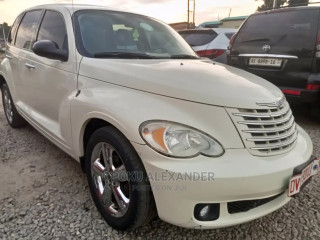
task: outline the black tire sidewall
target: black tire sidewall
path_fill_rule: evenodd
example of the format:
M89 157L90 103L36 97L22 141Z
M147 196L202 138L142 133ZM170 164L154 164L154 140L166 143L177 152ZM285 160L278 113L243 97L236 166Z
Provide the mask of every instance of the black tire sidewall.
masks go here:
M89 141L86 149L85 160L85 168L89 186L93 200L98 210L109 225L119 230L130 230L139 226L139 225L148 214L149 209L150 195L151 194L150 187L144 167L138 155L130 143L119 131L112 127L105 127L95 131ZM109 144L116 150L128 172L136 171L143 174L143 181L135 181L134 179L130 179L130 201L128 209L125 215L120 218L116 218L108 214L101 204L98 198L91 173L91 157L94 147L101 142L104 142Z
M5 112L4 99L4 91L6 90L8 93L9 97L11 101L12 106L12 110L13 114L12 121L10 121L8 117L6 112L4 113L6 117L7 121L11 127L15 128L19 128L24 127L27 123L23 118L18 112L15 106L14 102L12 98L11 93L7 84L3 84L1 87L2 99L3 107Z
M12 102L12 100L11 93L10 93L7 85L5 84L3 84L1 88L2 100L4 112L6 118L9 124L12 125L14 121L14 114L15 116L14 110L16 109L13 109L13 118L11 123L8 117L6 112L5 105L4 93L6 90L9 94L9 97Z

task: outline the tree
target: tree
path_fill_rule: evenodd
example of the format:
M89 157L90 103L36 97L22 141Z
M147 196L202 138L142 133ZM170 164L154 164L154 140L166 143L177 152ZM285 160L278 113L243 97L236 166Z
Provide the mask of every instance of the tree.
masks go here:
M264 4L258 7L257 11L263 11L268 10L273 8L273 6L274 0L264 0ZM279 7L283 5L286 1L287 0L277 0L276 8L277 7ZM256 1L258 0L254 0Z
M309 2L309 0L277 0L277 2L276 7L280 7L284 5L286 2L288 5L289 6L307 6ZM264 4L258 7L257 11L263 11L268 10L273 8L273 6L274 0L264 0ZM257 1L259 0L254 0Z
M289 0L288 3L289 6L307 6L309 2L309 0Z
M5 21L4 23L0 25L0 38L2 39L7 38L8 35L11 27L9 26L8 25ZM4 30L5 38L3 35L3 28Z

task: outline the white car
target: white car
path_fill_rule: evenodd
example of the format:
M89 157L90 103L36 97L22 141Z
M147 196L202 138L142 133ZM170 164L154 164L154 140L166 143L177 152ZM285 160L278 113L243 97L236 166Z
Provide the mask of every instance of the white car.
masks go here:
M95 205L110 226L123 230L136 228L148 222L157 214L162 220L182 227L199 229L223 227L242 223L261 217L278 209L290 201L317 171L319 162L312 154L312 143L306 132L295 123L289 106L280 90L269 82L241 70L200 59L178 33L165 24L149 17L100 7L80 5L44 5L29 9L19 15L12 28L8 40L6 55L0 66L0 82L5 113L9 124L15 128L22 127L28 122L46 137L80 163L87 175L89 185Z
M204 29L184 30L178 32L194 50L200 57L205 57L221 63L227 63L227 51L231 37L237 32L237 29L227 28L208 28Z

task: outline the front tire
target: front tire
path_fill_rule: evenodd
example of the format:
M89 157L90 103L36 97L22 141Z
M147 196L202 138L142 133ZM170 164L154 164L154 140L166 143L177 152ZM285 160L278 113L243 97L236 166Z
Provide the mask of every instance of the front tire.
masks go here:
M2 101L5 114L5 115L10 126L14 128L20 128L26 126L27 123L23 118L18 112L16 108L12 99L11 94L7 85L8 84L3 84L1 88L2 94Z
M89 140L86 150L85 161L85 168L89 186L93 200L99 212L110 226L119 230L131 230L141 226L151 220L155 213L155 206L153 197L144 167L137 153L130 143L123 134L113 127L109 126L100 129L93 133Z

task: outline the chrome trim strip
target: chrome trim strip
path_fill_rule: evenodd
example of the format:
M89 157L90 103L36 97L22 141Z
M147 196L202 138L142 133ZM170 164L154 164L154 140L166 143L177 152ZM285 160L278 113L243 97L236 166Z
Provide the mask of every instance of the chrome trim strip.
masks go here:
M298 59L298 57L297 56L289 55L285 55L269 54L240 54L237 56L242 57L258 57L273 58L277 58L294 59Z
M278 148L285 147L289 145L294 143L297 140L298 134L294 134L297 135L290 141L282 144L274 145L266 145L259 147L255 147L249 149L256 150L262 150L273 149Z
M285 118L278 121L240 121L236 122L239 124L248 125L273 125L282 124L288 122L293 116L291 113L289 116Z
M285 100L284 94L282 97L273 102L261 103L257 103L258 106L266 106L274 108L282 108L286 105L288 105L286 101Z
M289 133L288 133L284 135L273 136L273 137L271 136L263 138L264 137L254 138L249 138L245 140L253 142L268 141L272 141L279 140L290 137L291 136L297 132L297 130L295 127L292 132L291 130Z
M284 116L288 114L289 111L290 113L290 108L288 108L284 113L274 114L270 114L269 112L269 115L261 113L262 114L258 113L252 113L254 114L247 113L241 114L243 113L233 113L234 116L245 117L262 118L268 118Z
M282 128L265 129L260 129L262 130L258 129L246 130L242 130L242 132L249 133L271 133L283 131L287 130L293 127L294 126L296 126L295 122L292 123L288 126L286 126Z

